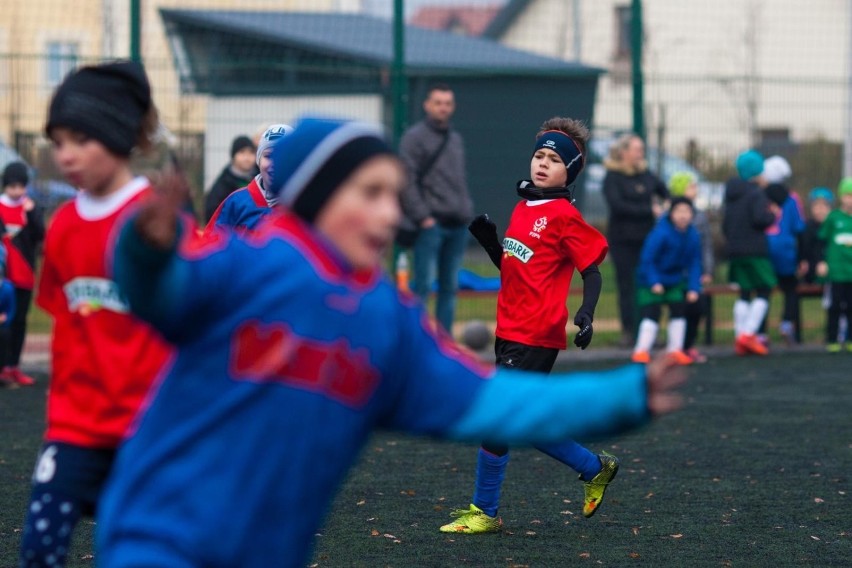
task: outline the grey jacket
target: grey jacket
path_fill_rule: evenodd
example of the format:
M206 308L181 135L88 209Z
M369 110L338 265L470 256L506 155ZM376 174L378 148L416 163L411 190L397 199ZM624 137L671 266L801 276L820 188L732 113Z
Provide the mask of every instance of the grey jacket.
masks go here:
M473 205L468 190L466 178L464 145L461 135L450 127L447 145L423 179L421 187L417 188L418 173L442 143L446 130L442 130L425 118L408 129L401 138L399 149L400 156L408 171L409 181L402 193L401 202L404 215L418 226L425 219L430 216L434 217L439 224L453 226L466 225L472 218Z

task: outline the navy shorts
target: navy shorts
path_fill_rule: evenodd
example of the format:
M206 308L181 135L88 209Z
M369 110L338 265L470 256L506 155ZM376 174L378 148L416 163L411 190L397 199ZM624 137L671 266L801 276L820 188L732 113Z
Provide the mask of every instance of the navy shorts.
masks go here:
M84 515L93 516L97 502L113 465L116 453L115 449L95 449L59 442L46 442L41 449L32 478L32 487L33 501L38 495L51 494L62 495L74 500Z

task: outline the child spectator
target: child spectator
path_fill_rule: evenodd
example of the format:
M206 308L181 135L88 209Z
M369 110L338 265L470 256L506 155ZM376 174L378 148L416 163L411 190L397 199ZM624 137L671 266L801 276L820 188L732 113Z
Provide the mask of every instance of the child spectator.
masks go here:
M763 156L755 150L749 150L738 155L735 164L739 176L729 180L726 184L724 204L723 233L726 239L726 250L729 263L729 281L738 285L740 290L740 298L734 302L733 311L735 339L735 350L738 355L755 354L768 355L768 348L760 342L756 335L768 310L770 293L778 283L770 260L765 230L774 222L779 208L770 202L762 188L766 184L763 175Z
M10 330L11 322L14 320L16 308L14 287L5 277L5 271L7 255L5 246L0 243L0 364L5 365L9 359L10 337ZM3 373L0 376L0 387L16 387L21 384L13 376Z
M108 272L106 252L114 224L127 210L138 205L150 191L148 179L134 176L129 165L133 148L149 149L157 126L157 112L152 102L148 80L142 66L127 60L83 67L67 76L55 91L49 107L45 133L52 142L54 162L69 182L80 189L75 199L62 205L53 216L46 236L44 258L36 302L54 319L51 346L51 381L47 402L47 420L44 440L32 480L32 490L21 542L21 567L64 566L73 530L82 515L93 515L105 480L112 467L115 451L167 355L167 347L153 329L130 314L129 307Z
M704 287L712 283L715 270L715 256L712 230L707 215L695 206L695 202L698 192L698 184L693 174L689 172L677 172L669 180L669 190L672 197L683 197L689 200L693 205L694 214L692 225L698 233L701 244L701 258L702 274L700 279L702 290L697 301L685 303L685 309L686 329L683 350L694 363L705 363L707 359L695 346L701 321L710 310L710 300L708 295L703 292Z
M236 190L249 184L253 177L255 158L257 150L253 141L244 134L233 139L230 152L230 161L221 172L207 193L205 199L205 221L209 221L221 203Z
M584 167L589 133L581 121L556 116L544 122L537 133L530 163L530 180L519 182L518 193L522 198L513 210L502 244L502 255L489 254L500 270L501 285L498 296L495 350L498 367L550 373L559 351L567 348L566 331L569 316L566 304L571 281L576 269L583 278L583 302L573 318L579 331L573 342L583 350L591 343L593 318L601 287L601 277L598 266L606 256L608 248L605 238L585 221L573 204L571 186ZM501 521L497 516L501 489L509 457L508 446L489 441L483 442L479 450L474 494L469 508L455 511L456 520L441 527L442 532L475 534L500 531ZM597 455L571 440L555 445L538 447L541 451L573 469L584 483L584 517L591 517L600 505L606 489L618 471L618 459L608 454ZM471 225L471 231L489 252L499 248L495 225L480 215Z
M773 156L765 161L764 176L768 184L766 188L767 198L778 207L775 222L766 230L769 255L783 298L783 308L779 332L788 344L798 343L801 339L799 335L800 317L800 307L799 296L797 292L799 255L798 246L800 236L805 227L802 210L795 193L790 191L786 183L792 173L789 165L783 157ZM761 328L765 328L766 317Z
M5 227L5 234L3 240L8 250L6 277L14 287L16 306L14 318L9 322L8 329L9 345L1 375L20 385L31 385L35 382L33 378L23 373L20 368L20 359L26 337L27 317L32 298L37 252L45 236L44 216L43 212L26 193L29 180L29 173L26 165L21 162L12 162L6 166L2 176L3 192L0 196L0 220Z
M11 162L3 171L3 193L0 197L0 221L6 229L3 239L7 249L6 278L14 286L15 296L15 317L8 324L8 331L3 338L9 343L3 348L7 355L0 375L18 385L33 385L35 380L22 372L20 367L21 357L27 334L27 317L32 299L35 280L36 253L44 237L44 213L27 194L27 185L30 180L26 164L22 162Z
M648 404L656 404L660 382L670 382L677 374L664 364L626 367L608 378L595 373L593 381L557 380L488 366L461 353L444 332L434 332L424 308L409 295L400 294L381 268L400 216L399 195L406 173L378 130L366 124L305 118L273 150L273 187L281 203L254 233L214 232L218 238L190 242L192 230L179 220L180 191L171 186L128 219L118 238L114 256L115 277L134 310L175 342L178 352L131 437L121 449L97 518L99 564L113 568L136 566L305 566L324 514L351 465L376 427L465 440L489 438L501 442L554 442L568 435L589 435L636 425L647 414L644 375L648 373ZM590 406L586 396L602 389L607 393Z
M685 305L697 303L701 289L702 263L700 235L692 225L694 214L692 202L684 197L676 197L672 200L668 215L661 219L646 239L642 249L637 274L637 303L640 310L640 323L632 358L636 363L647 363L658 332L662 304L668 305L669 311L666 352L676 363L684 365L694 362L683 350L686 330Z
M852 176L842 179L838 188L839 207L830 213L820 229L819 238L826 243L825 260L817 265L817 275L825 277L830 288L830 304L828 308L826 338L828 352L838 352L842 349L839 337L839 325L841 316L845 317L847 324L852 323ZM852 353L852 345L847 338L846 349Z
M241 230L253 230L270 211L276 202L276 197L269 192L272 162L270 157L275 143L293 130L291 126L284 124L273 124L266 129L260 138L256 153L254 156L259 172L250 182L247 186L232 193L224 200L211 217L205 229L208 234L215 226L226 226Z
M800 243L801 257L799 271L806 283L824 282L824 279L816 275L817 264L825 258L825 243L819 239L819 230L834 206L834 194L828 187L814 187L808 195L808 206L809 216L802 234ZM829 306L826 302L825 309Z

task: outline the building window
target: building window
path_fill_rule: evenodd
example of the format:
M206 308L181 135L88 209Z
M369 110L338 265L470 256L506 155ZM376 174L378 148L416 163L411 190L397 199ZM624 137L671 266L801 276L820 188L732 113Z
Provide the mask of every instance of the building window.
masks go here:
M630 59L632 51L631 31L632 19L632 11L631 6L615 6L616 39L615 44L616 49L615 54L615 59Z
M47 77L46 77L48 85L52 88L58 86L68 73L77 67L78 59L78 48L77 43L56 41L47 43Z

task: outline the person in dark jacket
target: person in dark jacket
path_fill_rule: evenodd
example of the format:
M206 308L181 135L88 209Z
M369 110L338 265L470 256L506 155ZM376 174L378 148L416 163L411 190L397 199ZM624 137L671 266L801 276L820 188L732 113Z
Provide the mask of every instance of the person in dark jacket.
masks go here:
M749 150L736 157L736 168L739 176L731 179L726 183L724 203L723 234L726 239L726 250L729 263L729 281L739 286L740 298L734 303L733 312L735 336L735 349L738 355L754 354L765 355L769 352L767 347L757 339L756 334L768 310L771 290L777 285L777 278L769 257L766 229L772 225L781 209L769 200L763 188L767 183L763 175L763 156L755 150Z
M205 199L205 223L209 221L221 203L227 197L234 191L247 186L254 176L256 152L257 148L254 143L249 137L242 135L237 137L232 141L230 154L231 158L229 163L221 172L207 193Z
M401 138L399 148L400 156L409 174L408 183L401 196L401 205L405 216L419 230L414 242L413 291L425 300L431 292L434 279L437 274L436 319L446 331L451 333L455 310L458 276L467 242L467 224L473 219L473 208L466 177L464 142L460 133L453 128L450 121L455 109L454 93L447 84L436 84L430 88L423 106L426 116L407 130Z
M622 331L621 346L633 346L636 328L635 287L636 272L643 242L654 226L657 218L662 212L662 204L668 197L668 191L664 182L649 170L645 157L645 149L643 140L636 134L625 134L614 143L604 164L607 171L603 184L603 193L609 208L608 233L607 237L610 247L610 255L615 267L619 299L619 308Z

